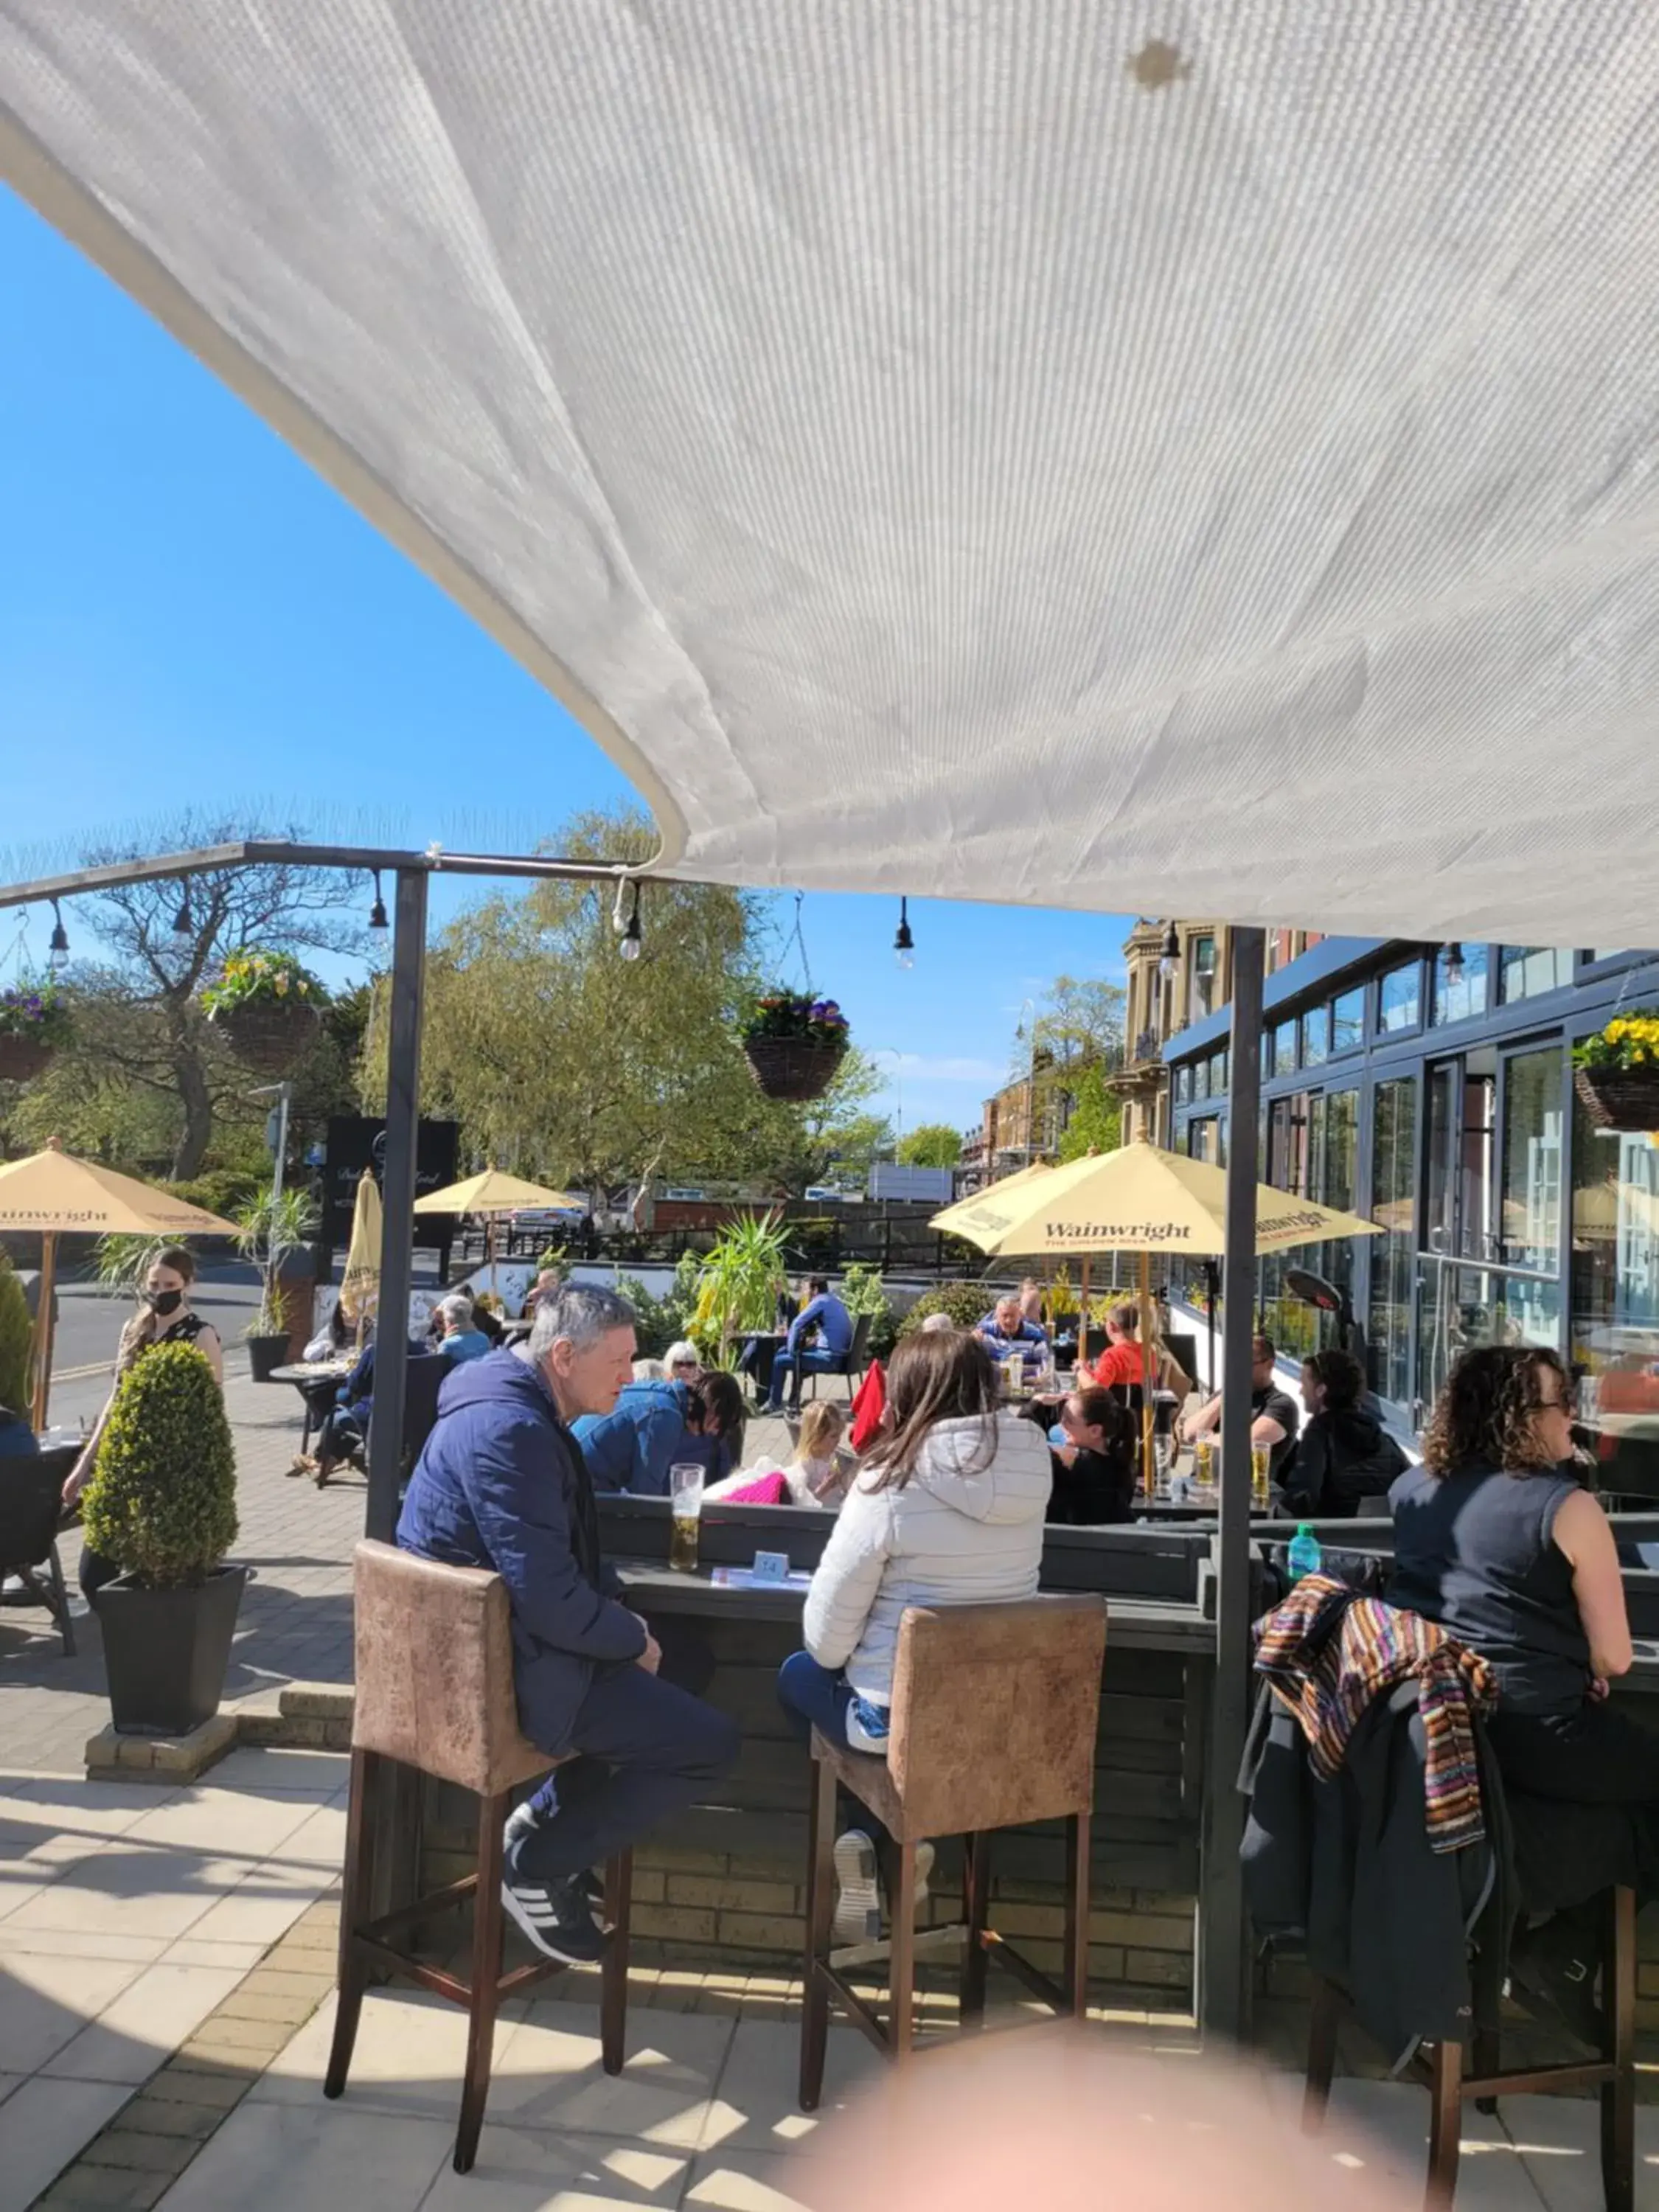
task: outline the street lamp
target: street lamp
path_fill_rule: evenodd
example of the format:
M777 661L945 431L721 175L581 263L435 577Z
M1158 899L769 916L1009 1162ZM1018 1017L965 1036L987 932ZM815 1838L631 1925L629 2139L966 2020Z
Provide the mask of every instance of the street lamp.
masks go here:
M902 1106L902 1069L903 1056L896 1048L890 1047L867 1048L872 1060L878 1060L884 1054L892 1057L895 1062L892 1080L896 1099L895 1119L896 1133L895 1152L902 1137L903 1110Z

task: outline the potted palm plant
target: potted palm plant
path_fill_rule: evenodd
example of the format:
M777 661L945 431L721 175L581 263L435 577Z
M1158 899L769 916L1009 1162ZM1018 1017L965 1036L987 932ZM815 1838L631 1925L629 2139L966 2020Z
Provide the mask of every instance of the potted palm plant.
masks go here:
M290 1338L282 1282L284 1263L309 1243L318 1226L317 1209L308 1192L292 1188L266 1194L235 1216L238 1249L260 1268L261 1303L246 1335L252 1380L265 1382L289 1355Z
M24 977L15 986L0 991L0 1081L29 1081L43 1071L70 1029L67 1008L53 981L34 982Z
M1601 1031L1576 1045L1573 1053L1576 1089L1591 1121L1599 1127L1627 1132L1659 1132L1659 1014L1646 1011L1612 1018Z
M191 1345L156 1346L141 1357L119 1383L82 1505L86 1540L122 1570L92 1600L102 1627L112 1722L118 1734L183 1735L212 1717L220 1702L246 1570L224 1564L237 1532L234 1451L222 1396L207 1358Z
M807 1103L822 1096L836 1073L848 1046L848 1024L836 1002L779 988L758 998L741 1024L739 1035L754 1081L767 1097L788 1103Z
M329 998L325 985L290 952L245 948L229 955L218 975L200 994L208 1020L224 1035L239 1058L256 1071L272 1076L287 1075L316 1041L320 1012Z
M746 1333L765 1331L774 1324L778 1293L787 1282L787 1268L782 1226L776 1217L744 1214L729 1222L721 1231L698 1273L696 1305L688 1334L720 1366L728 1366L733 1342Z

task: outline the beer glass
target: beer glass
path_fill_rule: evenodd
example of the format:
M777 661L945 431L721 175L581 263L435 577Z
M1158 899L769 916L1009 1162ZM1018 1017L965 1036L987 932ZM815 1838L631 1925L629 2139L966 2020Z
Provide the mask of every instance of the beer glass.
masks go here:
M670 1467L670 1490L672 1530L669 1565L673 1571L696 1572L698 1565L700 1522L705 1472L700 1464L683 1463Z

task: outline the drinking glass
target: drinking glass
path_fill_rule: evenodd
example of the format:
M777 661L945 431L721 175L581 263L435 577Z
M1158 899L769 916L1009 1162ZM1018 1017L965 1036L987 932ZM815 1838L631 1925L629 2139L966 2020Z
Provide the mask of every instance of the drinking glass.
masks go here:
M699 1464L682 1463L670 1467L670 1490L672 1530L669 1565L673 1571L694 1573L698 1566L700 1522L706 1470Z
M1251 1455L1253 1504L1265 1509L1270 1503L1269 1486L1270 1448L1264 1445L1252 1445Z
M1204 1437L1194 1442L1194 1451L1195 1480L1199 1489L1212 1492L1216 1484L1215 1461L1215 1447L1211 1438Z

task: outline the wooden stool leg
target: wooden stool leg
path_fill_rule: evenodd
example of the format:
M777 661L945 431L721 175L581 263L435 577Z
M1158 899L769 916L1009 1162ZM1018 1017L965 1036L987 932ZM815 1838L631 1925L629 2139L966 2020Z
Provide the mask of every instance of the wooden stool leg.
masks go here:
M821 1978L822 1962L827 1961L831 1936L835 1790L820 1761L811 1759L811 1774L805 1937L803 1972L799 2101L802 2111L816 2111L820 2100L827 2049L830 1995Z
M890 1907L890 1999L889 2033L891 2060L896 2067L904 2067L913 2054L915 1986L915 1928L917 1846L914 1841L897 1845L897 1879Z
M341 1897L336 2024L324 2087L325 2096L337 2100L345 2087L368 1975L368 1963L355 1942L356 1930L368 1917L372 1871L370 1838L373 1793L380 1765L376 1754L355 1748L351 1755L346 1842Z
M1431 2124L1428 2170L1424 2212L1451 2212L1456 2185L1460 2160L1462 2087L1463 2051L1460 2041L1449 2040L1433 2045L1431 2061Z
M1635 1896L1632 1888L1620 1886L1612 1893L1609 1938L1603 1968L1603 2002L1606 2056L1616 2069L1614 2079L1601 2090L1601 2145L1604 2198L1607 2212L1634 2212L1635 2019L1637 1964Z
M963 2028L982 2024L988 1974L988 1955L982 1938L988 1924L991 1881L991 1832L981 1832L964 1837L963 1917L967 1929L960 2000L960 2015Z
M632 1851L625 1850L611 1859L605 1867L605 1917L610 1930L610 1942L601 1970L601 2036L603 2068L608 2075L620 2074L624 2064L631 1909Z
M477 1884L474 1899L474 1923L469 2009L470 2025L461 2107L453 2162L456 2172L467 2173L473 2166L483 2118L493 2059L493 2040L501 1974L503 1940L502 1875L504 1826L511 1804L510 1792L481 1800L478 1829Z
M1091 1821L1088 1814L1076 1814L1068 1819L1066 1832L1066 1899L1065 1928L1065 1956L1062 1983L1074 2018L1087 2017L1091 1875Z
M1302 2123L1304 2134L1316 2134L1323 2127L1338 2051L1338 2032L1343 2008L1341 1999L1334 1984L1322 1978L1315 1982L1310 2010L1309 2045Z
M1498 2033L1490 2028L1477 2028L1473 2038L1472 2068L1475 2077L1490 2079L1499 2071L1501 2064L1501 2045ZM1489 2117L1498 2113L1498 2100L1495 2097L1483 2097L1476 2100L1477 2111Z

